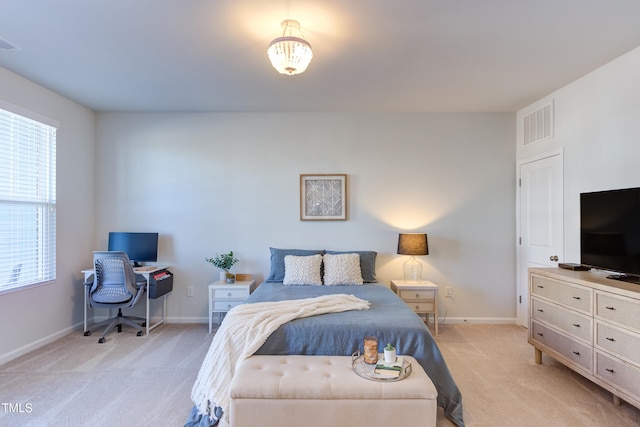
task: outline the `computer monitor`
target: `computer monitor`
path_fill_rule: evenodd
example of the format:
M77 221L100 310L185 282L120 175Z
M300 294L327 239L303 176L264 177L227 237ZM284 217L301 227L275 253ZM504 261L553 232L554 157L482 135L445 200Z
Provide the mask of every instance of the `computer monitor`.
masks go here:
M135 267L144 262L157 262L158 237L158 233L126 232L109 232L108 251L125 251Z

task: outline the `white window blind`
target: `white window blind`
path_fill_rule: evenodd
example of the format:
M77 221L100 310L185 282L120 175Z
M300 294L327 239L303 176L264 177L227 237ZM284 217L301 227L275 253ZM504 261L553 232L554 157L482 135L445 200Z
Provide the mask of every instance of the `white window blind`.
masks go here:
M55 280L56 274L56 127L32 119L5 109L0 108L0 292L10 289Z

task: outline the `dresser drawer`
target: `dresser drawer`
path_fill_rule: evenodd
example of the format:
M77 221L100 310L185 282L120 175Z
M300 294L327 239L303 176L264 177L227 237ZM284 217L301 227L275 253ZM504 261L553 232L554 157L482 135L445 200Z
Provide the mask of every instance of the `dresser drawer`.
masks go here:
M399 290L399 294L400 298L406 301L419 300L431 300L435 299L435 290Z
M534 298L532 299L531 314L532 318L554 326L569 334L586 341L591 344L592 342L592 328L593 322L592 318L580 314L559 306Z
M598 347L620 356L640 365L640 335L632 333L623 329L611 326L605 323L598 321L596 324L596 343Z
M592 297L593 293L592 289L581 286L558 281L533 274L531 276L531 294L542 297L583 312L586 314L592 314Z
M214 289L213 294L213 298L218 299L246 299L249 295L249 289L245 287L239 288L229 287L224 288L218 288Z
M228 311L232 308L244 302L244 300L232 300L226 299L228 300L218 300L214 301L212 310L215 312L224 312Z
M636 399L640 399L640 369L615 358L607 354L596 351L596 364L595 375L616 388L624 391L630 394Z
M605 292L596 291L596 315L602 318L616 322L634 329L640 329L640 300L617 295Z
M531 338L545 345L590 372L592 372L593 360L593 351L591 346L571 339L545 326L540 324L535 321L531 321Z
M435 311L435 303L433 302L412 302L406 301L407 304L414 312L419 313L431 313Z

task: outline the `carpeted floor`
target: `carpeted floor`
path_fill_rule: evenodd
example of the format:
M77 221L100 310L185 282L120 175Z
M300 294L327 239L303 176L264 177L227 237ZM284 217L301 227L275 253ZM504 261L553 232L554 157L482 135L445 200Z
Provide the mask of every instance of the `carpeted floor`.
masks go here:
M190 399L190 392L200 366L211 341L207 325L166 324L156 328L149 336L137 337L131 328L124 328L122 334L114 333L108 335L106 344L97 344L98 336L84 337L80 331L10 362L0 367L0 401L20 405L26 410L18 413L0 409L0 426L137 426L183 426L193 404ZM26 412L27 404L31 405L31 412Z
M166 324L156 329L147 337L138 337L128 328L123 333L109 335L106 344L97 344L97 337L84 337L79 331L0 367L0 426L78 426L144 426L165 427L182 426L192 406L190 391L212 338L205 325ZM437 341L462 392L467 427L539 426L640 426L640 410L624 403L618 408L611 403L611 394L543 355L543 365L534 365L534 350L526 341L526 330L518 326L450 325L443 324ZM452 425L439 410L437 427L448 427ZM348 427L358 427L355 421Z

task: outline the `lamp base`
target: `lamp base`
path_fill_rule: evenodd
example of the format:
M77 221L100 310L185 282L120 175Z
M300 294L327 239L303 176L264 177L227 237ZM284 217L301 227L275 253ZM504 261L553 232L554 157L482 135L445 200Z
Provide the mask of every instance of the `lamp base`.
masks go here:
M422 278L422 265L416 260L414 256L412 256L409 261L405 262L403 266L404 274L404 280L408 282L419 282Z

